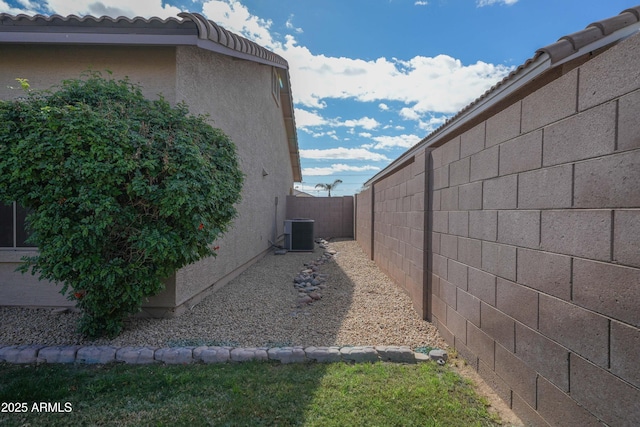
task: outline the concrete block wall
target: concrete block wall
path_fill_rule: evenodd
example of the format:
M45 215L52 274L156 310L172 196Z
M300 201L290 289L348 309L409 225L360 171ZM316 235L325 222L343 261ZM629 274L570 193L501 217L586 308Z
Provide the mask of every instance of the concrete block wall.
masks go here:
M373 193L371 188L366 189L355 195L355 237L359 245L368 256L371 259L373 255L372 250L372 197Z
M425 255L425 185L426 155L424 150L414 156L413 161L373 185L373 231L372 251L374 260L386 274L392 278L411 298L415 309L422 316L426 318L428 307L425 303L426 294L424 285Z
M431 223L432 242L431 265L433 319L445 339L493 386L526 423L534 425L640 425L640 369L637 364L640 351L640 129L640 55L640 37L635 35L433 150L432 154L433 180Z
M327 238L354 238L354 196L332 197L303 197L287 196L286 202L286 219L305 218L314 220L314 233L315 237Z

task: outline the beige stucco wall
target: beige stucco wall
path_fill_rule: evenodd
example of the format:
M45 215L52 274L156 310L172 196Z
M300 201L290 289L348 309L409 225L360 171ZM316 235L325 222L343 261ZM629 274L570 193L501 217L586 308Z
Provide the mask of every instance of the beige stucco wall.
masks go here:
M193 47L178 47L176 58L177 66L176 99L187 103L193 113L207 113L211 115L213 125L222 129L236 143L245 179L241 201L237 207L239 214L228 234L216 243L220 248L218 257L206 259L184 268L177 273L177 304L182 303L220 280L227 281L229 275L235 275L239 267L261 255L270 247L269 241L282 235L285 216L286 198L293 185L293 179L282 112L271 93L272 67L244 60L239 60ZM263 177L263 168L267 175Z

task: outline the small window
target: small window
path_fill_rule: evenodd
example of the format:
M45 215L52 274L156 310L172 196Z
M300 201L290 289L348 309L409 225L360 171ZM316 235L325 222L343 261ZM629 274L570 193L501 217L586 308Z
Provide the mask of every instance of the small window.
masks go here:
M280 106L280 93L282 86L283 88L283 83L278 71L274 66L272 76L272 94L277 105Z
M15 202L8 204L0 204L0 248L17 248L34 247L26 242L30 234L26 228L26 217L29 211Z

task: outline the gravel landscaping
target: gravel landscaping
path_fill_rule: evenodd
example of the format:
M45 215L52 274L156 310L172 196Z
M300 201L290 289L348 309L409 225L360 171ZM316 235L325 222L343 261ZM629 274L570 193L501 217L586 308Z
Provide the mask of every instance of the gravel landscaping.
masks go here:
M322 346L362 346L375 345L447 348L432 324L422 320L412 307L409 297L392 283L363 252L354 240L330 242L330 249L337 251L331 261L318 266L318 272L326 276L320 299L308 304L299 304L300 292L294 285L293 280L307 264L323 256L324 249L316 247L315 252L290 252L285 255L267 255L223 288L177 318L169 319L131 319L120 336L112 340L103 339L92 341L85 340L74 331L79 314L72 312L57 314L50 310L0 307L0 344L7 345L29 344L54 345L95 345L168 347L177 346L220 345L241 347Z

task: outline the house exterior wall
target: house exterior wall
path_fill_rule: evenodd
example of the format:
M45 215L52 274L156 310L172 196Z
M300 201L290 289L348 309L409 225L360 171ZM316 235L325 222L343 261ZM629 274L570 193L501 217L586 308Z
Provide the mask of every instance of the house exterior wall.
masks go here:
M123 78L127 75L133 83L144 83L142 89L145 96L155 100L161 92L170 103L175 103L175 47L102 47L68 46L0 45L0 99L13 99L24 95L16 78L27 78L32 89L43 90L58 84L64 79L79 77L81 73L90 69L101 72L106 76L105 70L110 70L115 78ZM37 251L20 249L14 250L0 249L0 305L63 307L75 305L59 293L61 286L37 281L37 276L15 272L22 257L36 255ZM175 303L175 298L171 293L173 278L167 281L168 292L160 298L167 305Z
M314 237L327 238L354 238L354 196L334 197L305 197L287 196L286 211L286 219L306 218L314 220Z
M166 290L143 304L143 310L154 316L170 316L178 314L225 284L267 252L271 241L282 238L287 196L292 190L293 178L282 112L272 93L272 67L230 57L193 47L150 47L0 46L0 54L3 58L0 70L0 97L7 99L22 95L20 90L7 89L8 85L20 87L15 78L27 78L34 89L48 88L66 78L76 77L89 68L96 70L111 69L114 79L128 76L132 82L141 83L144 95L152 99L161 94L171 103L186 102L192 114L209 114L211 124L223 130L236 143L241 168L245 176L241 202L237 205L238 216L226 235L213 244L220 247L218 258L211 257L183 268L166 281ZM23 251L0 250L0 300L2 304L33 306L70 306L70 302L58 293L59 286L47 286L31 276L13 272Z
M292 193L293 178L282 111L272 94L272 67L249 61L235 59L193 47L178 47L176 58L177 68L176 91L177 101L186 101L192 113L205 113L211 116L212 125L222 129L236 144L242 170L245 176L241 202L237 205L238 215L227 235L215 242L220 248L218 257L205 259L181 269L176 275L177 304L182 304L207 289L215 283L217 288L230 280L265 253L271 247L271 243L282 238L286 208L286 196Z
M637 362L640 346L640 132L637 118L640 106L640 35L635 35L580 65L457 136L433 142L430 157L427 226L431 244L427 257L432 318L444 338L464 357L528 425L640 425L640 377ZM407 232L393 241L390 230L406 212L396 196L386 197L385 190L401 187L406 175L375 190L375 260L401 287L405 286L399 270L408 271L392 248L408 244ZM357 212L358 219L367 213Z

